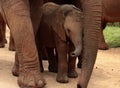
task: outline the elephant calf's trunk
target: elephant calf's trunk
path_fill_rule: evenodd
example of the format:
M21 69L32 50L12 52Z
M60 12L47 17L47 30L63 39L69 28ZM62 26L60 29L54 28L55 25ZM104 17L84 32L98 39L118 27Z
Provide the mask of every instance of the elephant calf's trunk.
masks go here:
M76 57L80 55L81 53L82 48L83 47L79 46L74 48L76 49L72 52L70 54L71 57Z

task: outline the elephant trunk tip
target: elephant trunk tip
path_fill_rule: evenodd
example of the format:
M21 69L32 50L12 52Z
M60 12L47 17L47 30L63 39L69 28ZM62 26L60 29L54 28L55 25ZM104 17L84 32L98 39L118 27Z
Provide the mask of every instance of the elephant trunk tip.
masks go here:
M73 52L71 52L70 56L72 57L76 57L76 54Z
M70 53L71 58L72 57L76 57L80 55L81 53L82 48L79 46L80 47L76 47L75 50Z
M75 52L71 52L70 55L72 57L76 57L80 55L81 54L79 54Z

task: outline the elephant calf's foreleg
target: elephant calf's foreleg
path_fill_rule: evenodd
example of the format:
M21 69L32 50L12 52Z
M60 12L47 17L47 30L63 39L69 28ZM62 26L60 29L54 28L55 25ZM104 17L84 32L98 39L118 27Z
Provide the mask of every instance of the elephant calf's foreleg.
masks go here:
M56 80L61 83L67 83L68 82L68 78L67 74L68 70L67 55L67 46L66 42L65 42L60 39L59 38L57 35L55 36L57 40L56 41L56 46L57 44L56 48L58 53L58 72Z

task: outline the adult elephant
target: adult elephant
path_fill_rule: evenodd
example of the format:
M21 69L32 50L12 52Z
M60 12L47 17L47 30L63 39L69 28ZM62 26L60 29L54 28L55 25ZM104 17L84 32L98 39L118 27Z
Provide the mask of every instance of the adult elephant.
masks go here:
M115 0L103 0L103 4L102 7L103 11L102 16L102 22L100 34L99 41L99 48L104 50L109 48L108 47L108 46L106 42L105 41L103 33L103 29L105 28L107 22L120 22L120 1L118 0L115 2L113 1Z
M0 12L2 15L2 16L9 27L14 39L16 48L16 56L19 63L19 72L18 83L21 88L40 88L44 86L45 85L45 81L43 79L39 70L39 64L37 51L35 43L33 28L35 30L37 30L38 25L41 17L40 13L36 13L36 15L31 15L36 12L33 12L38 10L42 4L42 0L0 0ZM32 22L32 21L34 21L33 25ZM40 19L39 20L35 20L38 19Z
M101 23L102 9L102 0L69 0L71 1L63 0L50 0L51 1L59 3L61 2L64 3L69 3L73 4L72 3L76 5L76 6L80 8L82 7L84 15L83 26L84 24L83 39L83 52L81 56L82 58L82 65L81 74L78 82L78 86L76 87L81 88L87 88L88 83L93 69L95 63L98 47L98 40ZM50 1L48 0L46 0L48 1Z
M6 25L1 14L0 15L0 48L6 47L5 46L6 41L7 43L6 39L5 34Z

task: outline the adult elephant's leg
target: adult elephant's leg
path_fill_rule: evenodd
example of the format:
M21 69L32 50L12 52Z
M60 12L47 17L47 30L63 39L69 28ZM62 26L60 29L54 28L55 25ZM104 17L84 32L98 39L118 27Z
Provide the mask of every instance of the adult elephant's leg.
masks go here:
M3 48L5 45L3 37L3 32L1 22L0 25L0 48Z
M15 76L19 76L19 64L17 52L15 54L15 60L12 70L12 74Z
M4 20L3 21L2 25L3 33L3 37L4 43L7 43L6 34L6 24Z
M14 40L12 36L12 33L10 32L9 45L9 50L11 51L15 51L15 47Z
M31 18L34 30L35 35L36 35L39 27L41 16L42 15L40 9L41 11L40 7L42 6L43 2L43 0L30 0L30 10Z
M29 6L29 0L7 0L6 2L2 2L3 11L2 11L7 22L11 32L15 41L16 51L18 56L19 66L19 72L18 83L20 87L25 88L32 88L30 87L36 88L40 88L44 86L45 84L44 80L42 79L39 67L39 64L37 50L35 45L35 41L34 36L32 24L30 17Z
M84 34L82 35L84 35L83 42L83 49L82 62L83 60L82 66L81 73L78 83L78 88L87 88L88 83L90 79L93 68L95 63L98 47L98 37L101 24L102 6L102 0L81 0L82 2L83 10L85 19L84 17L84 31L83 29Z
M0 48L4 47L5 45L5 40L6 42L5 36L5 32L6 28L5 25L6 25L0 13Z

